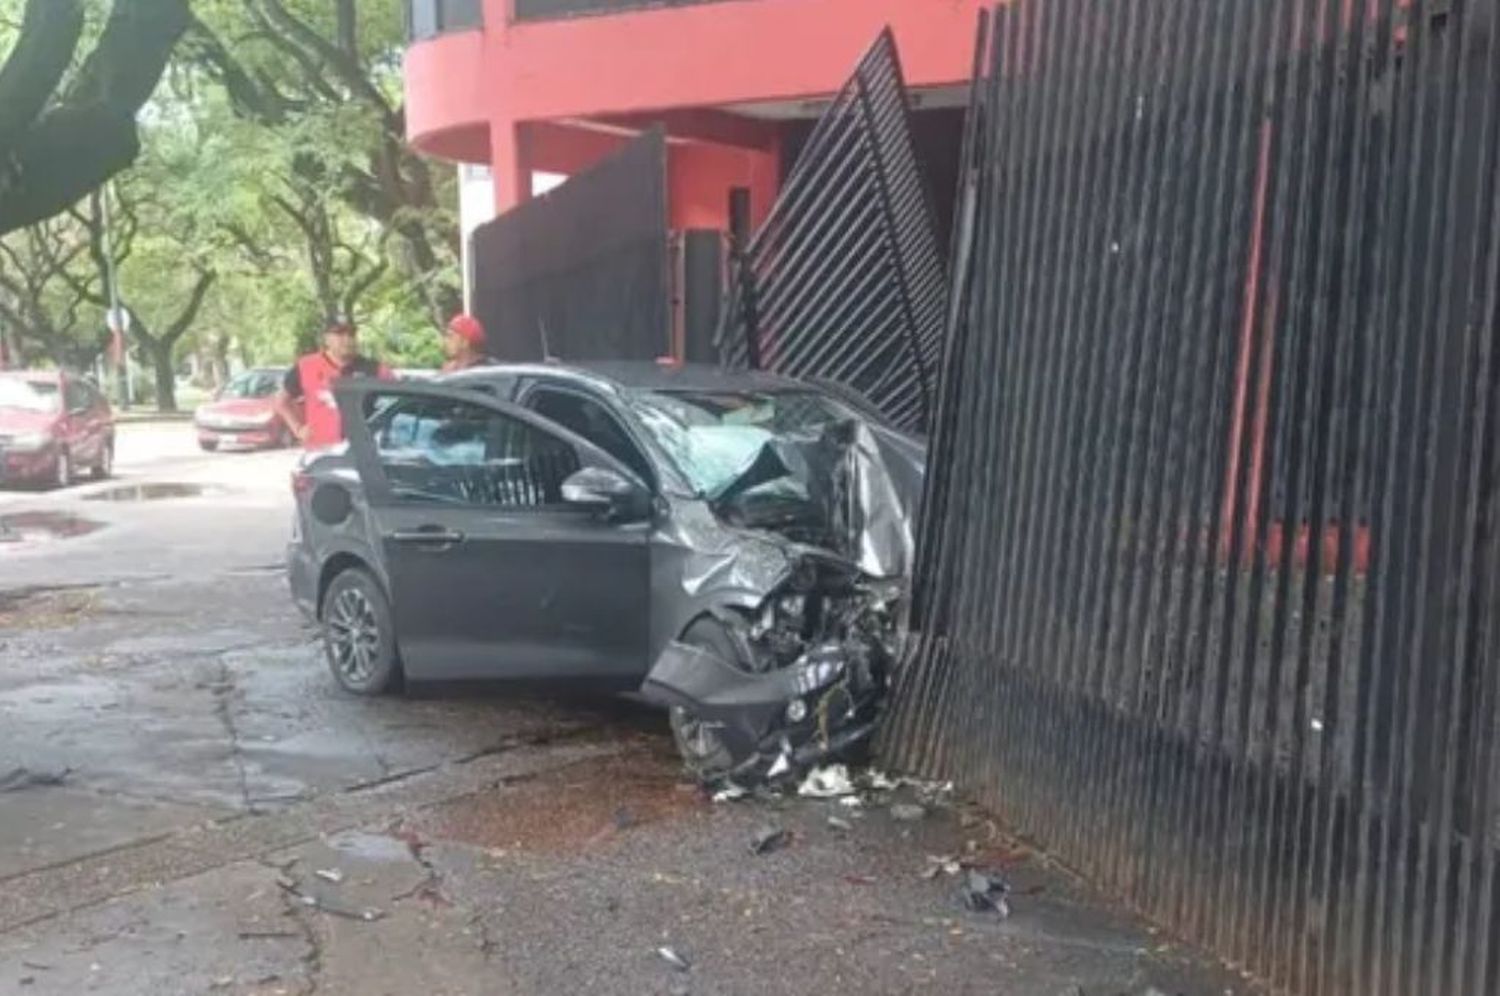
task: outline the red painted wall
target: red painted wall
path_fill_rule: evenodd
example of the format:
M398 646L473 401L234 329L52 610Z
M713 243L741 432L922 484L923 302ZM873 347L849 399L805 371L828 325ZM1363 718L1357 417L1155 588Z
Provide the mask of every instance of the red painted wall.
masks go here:
M834 93L879 31L889 24L896 35L908 81L916 87L960 83L968 77L977 12L988 0L741 0L540 22L510 23L510 0L486 0L486 28L416 43L406 55L408 135L419 149L441 157L489 162L495 167L497 208L504 211L524 197L528 169L549 167L528 163L519 127L527 123L752 102L814 99ZM711 176L749 178L755 191L768 191L763 162L716 146L714 151L685 152L683 162L700 161ZM673 210L684 218L705 218L719 214L711 185L679 168L686 202Z

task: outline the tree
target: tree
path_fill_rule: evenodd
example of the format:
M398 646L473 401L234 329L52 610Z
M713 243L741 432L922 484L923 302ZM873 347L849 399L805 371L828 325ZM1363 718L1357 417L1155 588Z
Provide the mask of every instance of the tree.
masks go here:
M95 272L90 258L88 234L74 216L66 215L35 224L0 240L0 321L10 329L10 344L22 360L44 357L61 366L88 367L104 348L107 342L101 322L94 320L98 292L93 285Z
M5 33L13 39L0 74L0 235L38 223L61 212L134 162L141 148L136 115L156 87L176 42L192 21L187 0L115 0L91 48L86 48L90 13L83 0L26 0L23 20Z
M451 178L438 174L406 145L404 112L400 104L399 64L404 38L397 4L362 5L346 0L203 0L182 48L183 57L223 88L237 114L274 132L337 133L347 141L336 147L317 141L294 153L290 168L300 184L333 191L348 208L379 225L403 275L412 282L432 318L441 320L459 308L458 225L451 206L456 200ZM369 271L348 278L357 282Z

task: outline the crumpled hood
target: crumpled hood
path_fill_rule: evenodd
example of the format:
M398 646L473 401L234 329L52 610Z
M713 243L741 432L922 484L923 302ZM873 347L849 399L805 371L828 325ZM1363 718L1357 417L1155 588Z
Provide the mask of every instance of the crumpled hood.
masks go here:
M788 478L806 490L807 497L827 523L833 551L871 577L885 579L908 577L914 562L914 519L921 495L925 453L920 443L857 420L832 424L817 434L785 435L768 441L747 468L714 498L715 508L722 508L762 485Z

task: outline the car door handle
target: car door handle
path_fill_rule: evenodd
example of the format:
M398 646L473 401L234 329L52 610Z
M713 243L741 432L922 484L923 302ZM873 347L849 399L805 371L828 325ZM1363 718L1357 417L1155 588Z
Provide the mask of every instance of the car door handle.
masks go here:
M397 530L388 535L392 542L441 546L448 546L461 543L466 539L462 532L436 527L426 527L412 530Z

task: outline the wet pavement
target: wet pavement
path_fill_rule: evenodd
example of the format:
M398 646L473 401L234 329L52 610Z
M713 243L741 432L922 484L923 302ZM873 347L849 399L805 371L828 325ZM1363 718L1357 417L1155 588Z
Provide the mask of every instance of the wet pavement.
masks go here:
M962 993L1115 996L1249 992L1243 985L1090 894L976 814L898 789L850 806L838 800L756 799L717 805L682 778L660 715L629 702L482 686L413 689L406 696L363 701L338 691L322 660L314 632L291 607L278 563L285 532L287 454L204 459L175 451L156 481L148 462L126 467L124 484L200 484L205 492L161 501L83 503L84 488L37 508L34 495L3 496L2 514L98 515L105 528L10 555L0 548L0 993L238 994L779 993ZM965 912L955 876L928 873L934 854L1004 872L1013 887L1009 920ZM770 827L785 845L757 855L749 845Z

